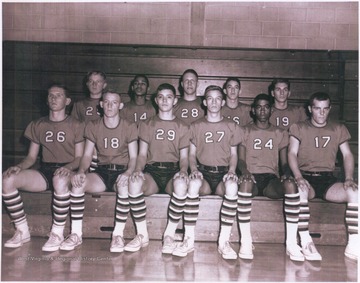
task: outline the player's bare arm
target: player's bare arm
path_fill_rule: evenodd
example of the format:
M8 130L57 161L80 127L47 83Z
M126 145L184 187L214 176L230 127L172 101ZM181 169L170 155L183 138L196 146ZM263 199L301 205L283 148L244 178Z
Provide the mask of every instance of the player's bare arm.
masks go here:
M303 191L310 190L311 187L307 180L304 179L302 175L298 165L297 156L299 149L299 144L300 144L299 140L292 136L290 136L288 151L288 162L291 169L293 173L295 180L296 183L299 189Z
M343 156L343 160L345 176L344 187L345 190L349 189L356 190L358 189L358 185L354 181L353 177L354 171L354 157L352 153L348 142L346 141L340 145L340 150Z
M39 153L40 148L40 144L37 144L31 141L30 145L29 150L27 155L18 165L9 167L3 174L3 178L9 177L12 174L17 174L22 170L28 169L29 168L34 165L37 159L37 157Z
M54 175L66 176L70 176L72 175L74 170L78 169L80 162L82 156L84 151L84 147L85 141L84 143L83 141L76 144L75 145L75 157L73 161L69 163L64 166L57 169L54 173Z
M190 174L189 179L203 179L203 177L202 173L198 171L197 167L196 150L196 146L192 143L190 141L189 156L189 165L191 173Z
M148 150L149 146L147 143L140 139L139 152L136 162L136 165L134 170L130 177L133 182L135 182L137 178L141 178L145 180L145 179L143 171L145 167L147 159Z
M235 172L236 172L236 168L238 160L237 148L236 146L232 146L230 150L230 154L229 169L228 173L224 175L223 180L223 182L226 182L228 180L232 180L236 182L238 181L238 177Z
M124 173L119 175L116 182L118 187L124 187L128 186L128 181L131 175L134 171L136 165L138 148L138 144L137 140L132 141L134 142L129 143L128 147L129 153L129 157L128 168Z
M80 164L78 170L76 174L72 176L71 181L73 187L77 188L82 187L82 186L86 179L86 176L85 172L87 171L90 166L95 145L91 140L86 139L84 151L83 155L80 160Z
M281 182L282 181L283 181L290 178L291 176L291 170L288 163L287 153L288 149L287 147L283 148L282 148L279 153L280 159L280 163L282 170Z
M184 148L180 150L180 162L179 160L180 167L180 171L175 174L173 178L174 179L179 178L185 180L187 184L188 182L188 174L187 170L189 165L189 160L188 158L189 150L188 148Z
M254 176L250 173L247 167L246 160L246 147L242 145L239 145L238 148L238 168L241 172L241 176L239 178L239 183L250 181L256 183Z

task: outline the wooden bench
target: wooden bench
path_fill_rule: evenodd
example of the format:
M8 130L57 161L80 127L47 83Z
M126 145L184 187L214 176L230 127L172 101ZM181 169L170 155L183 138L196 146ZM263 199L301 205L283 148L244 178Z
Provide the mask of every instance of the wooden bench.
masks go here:
M347 235L344 222L345 214L345 204L335 204L316 199L310 202L311 217L310 222L310 232L316 244L325 245L345 245L347 241ZM254 197L253 202L251 220L252 234L254 242L265 243L285 243L285 227L282 200L271 200L264 197ZM115 193L107 192L96 195L85 194L85 209L83 227L83 237L88 238L110 238L114 223L115 199ZM51 192L35 193L21 192L32 236L46 236L51 228ZM219 233L219 216L222 198L218 196L201 196L199 217L196 227L196 241L217 241ZM147 210L147 223L150 239L161 240L167 223L167 210L170 199L168 195L156 194L146 198ZM3 235L12 235L14 231L8 215L3 209ZM136 234L130 214L125 229L125 238L131 238ZM239 241L238 225L234 223L231 235L231 241ZM181 222L178 227L178 238L182 238L183 226ZM68 219L65 234L69 233L70 221Z

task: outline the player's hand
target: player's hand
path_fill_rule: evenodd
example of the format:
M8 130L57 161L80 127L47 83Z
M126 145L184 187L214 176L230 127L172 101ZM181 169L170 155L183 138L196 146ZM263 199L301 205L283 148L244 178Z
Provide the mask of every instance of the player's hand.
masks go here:
M3 172L3 178L9 177L11 174L15 174L16 175L22 170L21 167L17 166L11 166L13 167L9 167L6 171Z
M256 181L253 175L249 172L245 173L241 175L240 176L238 180L238 184L249 182L257 183L256 182Z
M117 187L127 187L129 182L129 179L131 175L130 173L124 172L125 173L121 174L118 176L116 181Z
M189 177L190 180L197 179L201 179L202 181L203 177L203 174L199 171L196 170L192 172L191 173Z
M295 182L297 185L299 189L300 190L305 191L310 190L311 187L308 181L302 177L297 177L299 178L295 178Z
M354 191L358 189L358 187L357 183L353 182L355 181L351 179L346 179L344 183L343 184L345 190L350 189L354 190Z
M189 180L188 172L187 174L187 172L179 171L181 172L177 172L174 176L173 178L174 180L178 178L181 180L184 180L187 184Z
M86 179L86 174L84 173L78 173L74 175L71 179L72 186L75 188L79 188L82 187L82 186Z
M295 179L290 175L283 175L280 177L280 181L283 182L287 180L291 182L291 181Z
M63 176L69 176L74 172L69 169L65 167L61 167L57 169L56 169L54 173L54 176L58 175Z
M139 178L143 179L144 181L145 179L145 177L143 172L141 171L135 171L131 174L130 179L133 183L134 182Z
M227 180L234 180L232 181L237 182L239 178L238 177L234 172L229 172L223 176L223 180L224 184Z

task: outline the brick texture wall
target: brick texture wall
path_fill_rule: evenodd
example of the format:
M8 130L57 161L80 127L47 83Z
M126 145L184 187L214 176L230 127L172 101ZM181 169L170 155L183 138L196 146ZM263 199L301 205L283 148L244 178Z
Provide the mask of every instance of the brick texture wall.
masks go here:
M124 3L91 3L80 2L76 3L2 3L3 21L3 40L61 42L170 45L257 48L301 49L350 50L358 50L358 2L168 2L138 3L134 2Z

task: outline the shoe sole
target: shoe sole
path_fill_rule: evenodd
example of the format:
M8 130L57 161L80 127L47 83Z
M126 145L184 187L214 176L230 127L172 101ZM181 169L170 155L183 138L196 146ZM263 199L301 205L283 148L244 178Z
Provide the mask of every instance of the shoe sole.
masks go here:
M231 260L232 259L237 259L237 255L236 254L231 256L227 255L223 253L222 252L219 248L218 251L222 256L223 259Z
M254 258L254 255L247 254L243 254L239 253L239 257L242 259L246 259L251 260Z
M117 248L110 248L110 252L116 253L120 253L124 251L124 248L119 248L121 249Z
M60 248L60 246L56 247L42 247L42 251L47 252L51 252L58 251Z
M20 247L24 244L30 242L31 238L25 238L27 239L23 239L20 243L16 244L6 243L5 242L4 247L9 248L16 248Z
M194 248L191 249L186 252L188 253L179 253L173 252L172 255L180 257L185 257L190 253L194 251Z
M129 247L131 248L125 246L124 250L128 252L136 252L140 250L140 249L148 246L149 244L149 242L145 242L147 243L143 243L139 248L133 248Z
M70 251L74 250L82 245L81 244L71 247L61 247L61 245L59 249L63 251Z
M162 252L162 254L172 254L174 250L175 249L169 250L171 249L165 250L167 249L163 249Z
M301 257L293 256L290 252L286 251L287 255L289 256L291 260L296 261L302 262L305 261L305 257Z
M322 259L322 257L319 258L319 257L308 256L304 255L305 259L309 261L321 261Z

